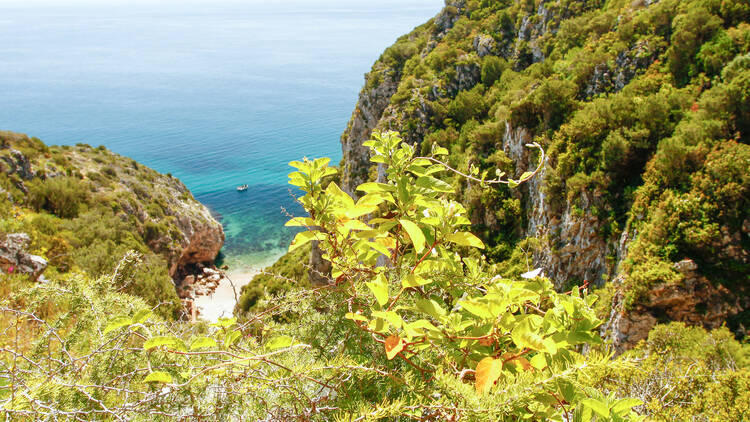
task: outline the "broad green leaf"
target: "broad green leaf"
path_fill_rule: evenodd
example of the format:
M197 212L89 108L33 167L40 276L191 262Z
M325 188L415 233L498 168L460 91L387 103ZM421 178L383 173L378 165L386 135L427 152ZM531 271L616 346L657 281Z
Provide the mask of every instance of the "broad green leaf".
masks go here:
M377 206L371 205L354 205L346 210L345 217L352 218L357 218L374 212L377 210ZM371 228L368 226L365 230Z
M612 412L618 414L625 411L628 411L634 407L639 406L645 404L641 400L633 398L624 398L626 399L621 399L616 402L612 407Z
M370 193L360 198L357 202L357 206L371 206L376 207L386 201L394 203L394 197L389 193L384 193L381 192L377 193Z
M228 328L236 324L237 319L233 317L231 318L219 318L217 322L210 325L213 326L224 328Z
M370 321L366 317L360 314L356 313L353 313L349 312L351 313L346 313L345 318L352 320L366 322Z
M391 254L389 249L380 243L378 242L367 242L368 246L372 248L374 250L387 257L390 257Z
M384 345L386 353L388 360L391 360L400 353L403 349L404 344L401 338L395 335L390 335L385 341Z
M306 244L320 236L320 232L313 230L304 231L297 234L291 243L288 251L291 252Z
M367 182L369 183L364 183L359 185L356 190L364 192L368 194L371 193L392 192L396 192L396 187L392 185L381 183L371 182Z
M423 166L430 166L432 163L433 162L425 158L417 158L412 161L413 166L414 165Z
M120 328L132 325L133 323L132 318L128 317L121 316L116 318L109 322L105 329L103 333L106 334Z
M570 381L563 379L558 379L557 384L558 388L563 397L566 401L571 403L575 401L576 395L576 390L574 385Z
M373 331L377 333L384 333L388 332L388 325L386 321L384 319L380 318L375 318L368 323L368 328Z
M416 251L420 253L424 250L425 246L425 239L424 235L418 225L413 222L409 220L404 219L400 219L399 221L401 225L405 230L414 245Z
M149 317L153 315L153 311L146 309L139 311L134 315L133 320L133 324L140 324L146 321Z
M163 383L167 384L172 382L172 378L170 374L162 371L155 371L150 373L145 377L144 382L147 383L155 382L158 383Z
M284 226L291 227L312 227L316 226L315 222L312 218L308 217L295 217L286 222Z
M392 311L374 311L371 316L384 319L390 323L395 329L399 329L403 326L403 321L401 317L396 312Z
M346 192L342 191L336 183L332 182L327 186L325 193L331 198L334 198L342 203L344 207L348 208L352 208L354 205L354 200Z
M419 187L439 192L447 193L451 193L455 191L455 188L451 185L443 181L430 176L424 176L418 178L415 184Z
M427 320L422 319L416 321L409 324L407 324L410 329L415 330L426 329L430 331L439 332L440 330Z
M177 342L177 338L170 336L157 336L149 339L145 341L143 346L145 350L149 350L156 347L165 346L174 346Z
M511 332L511 338L518 348L523 350L527 348L538 351L545 351L547 346L545 345L544 340L541 336L532 330L528 318L524 318Z
M193 341L190 347L191 351L203 348L216 348L217 344L215 340L211 338L206 337L202 337Z
M302 188L306 188L308 185L308 178L302 174L298 172L293 172L288 175L289 179L288 183L294 186L297 186Z
M532 172L524 172L519 179L520 181L524 181L530 178L533 174Z
M491 357L486 357L479 362L476 368L475 379L475 386L477 394L483 395L487 393L498 379L502 373L502 367L503 363L502 360L495 359Z
M288 347L292 346L294 342L293 338L288 336L282 335L283 336L278 336L271 339L265 345L266 349L270 350L274 350Z
M437 146L439 147L435 147L433 151L433 155L437 156L442 155L449 155L449 151L446 148Z
M355 230L360 231L367 230L371 230L371 227L370 227L361 221L359 220L347 220L341 227L347 230Z
M224 345L225 348L228 348L234 344L241 336L241 332L239 330L236 330L228 332L225 336Z
M371 291L375 297L380 306L384 306L388 301L389 298L388 287L385 283L373 282L367 282L366 285Z
M548 366L546 358L544 354L540 353L538 353L530 359L530 363L533 367L537 369L542 370Z
M447 240L462 246L474 247L482 249L484 248L483 242L477 237L471 233L467 232L460 232L446 235L445 238Z
M432 279L426 279L422 277L412 273L406 275L402 280L402 284L403 288L419 287L425 285L432 283Z
M437 319L439 319L446 315L446 311L436 302L434 300L426 299L419 299L416 304L417 308L421 311Z
M595 412L601 416L605 418L609 418L610 414L609 407L604 403L595 399L591 398L587 398L580 401L583 405L591 409Z
M486 304L480 303L473 301L461 301L459 303L463 309L481 318L486 319L494 318L495 317L489 309L489 308Z

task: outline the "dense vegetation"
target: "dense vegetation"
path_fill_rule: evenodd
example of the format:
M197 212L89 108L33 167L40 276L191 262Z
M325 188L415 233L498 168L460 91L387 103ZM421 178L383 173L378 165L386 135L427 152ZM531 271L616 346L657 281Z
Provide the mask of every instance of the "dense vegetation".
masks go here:
M748 130L750 85L750 6L743 0L489 1L449 1L439 16L404 36L386 50L373 67L344 138L350 142L363 110L390 89L394 91L375 128L399 130L404 138L425 154L437 145L448 149L447 165L466 173L473 166L492 175L497 169L517 177L534 165L535 155L522 149L524 144L536 140L550 156L539 182L516 192L498 187L483 190L450 174L440 177L457 186L455 196L467 209L473 230L486 244L485 256L492 262L502 264L506 275L517 275L527 270L527 261L553 263L549 271L559 289L590 281L607 290L605 296L621 295L625 310L643 306L663 321L675 318L695 323L700 315L676 316L668 310L652 309L651 290L658 286L684 286L687 277L674 266L686 257L698 266L696 278L702 289L739 292L736 296L709 299L699 307L711 308L723 303L742 303L706 325L714 328L726 320L739 337L749 323L746 288L750 275L750 194ZM362 165L346 153L341 169L349 181L359 183L377 178L377 165ZM275 268L287 274L302 271L297 267ZM583 236L569 228L582 226L591 231Z
M391 131L371 141L375 160L387 164L388 176L384 183L365 183L358 188L366 194L356 202L334 183L322 184L323 177L335 171L325 159L290 163L298 170L290 175L290 182L306 191L300 201L311 216L293 218L288 224L305 227L289 248L293 252L315 239L332 265L332 278L324 287L295 289L280 299L261 299L258 312L241 322L225 318L214 324L177 323L162 319L143 300L118 291L117 284L131 282L139 264L136 254L126 254L113 275L96 278L74 273L45 283L30 283L23 275L4 275L0 345L3 349L0 394L3 412L13 420L60 418L83 420L122 419L147 420L201 419L286 420L543 420L610 421L683 419L687 414L699 420L740 419L748 417L748 352L725 330L707 331L673 323L653 331L647 342L615 360L598 337L600 321L592 307L598 297L578 288L558 294L550 281L533 271L518 278L505 278L480 255L484 243L465 229L469 223L463 207L449 197L453 187L434 177L448 169L438 162L447 151L440 148L423 158ZM524 182L503 179L481 182L477 185Z
M176 243L180 237L173 211L168 204L163 176L129 159L112 154L103 147L93 148L87 145L48 147L38 139L3 131L0 135L0 186L3 196L0 200L0 234L27 233L32 238L31 252L47 259L49 264L44 276L51 279L82 272L94 279L113 272L122 257L129 251L138 251L143 262L130 284L117 287L141 297L153 306L160 305L157 313L176 318L182 313L182 307L169 272L168 261L174 258L179 247ZM177 181L168 177L171 184L182 186L184 201L192 198L188 190ZM14 156L13 151L21 152L19 157Z
M750 5L744 0L593 0L515 1L451 0L437 17L397 41L375 63L344 139L356 129L363 110L386 91L389 102L363 139L364 157L344 159L339 177L326 159L296 161L289 182L304 192L300 202L308 213L288 222L300 230L285 257L243 289L236 319L190 324L173 320L176 309L163 305L175 296L166 271L176 230L155 174L90 146L48 148L36 140L3 133L0 139L46 170L29 178L17 170L1 172L0 233L31 233L33 251L51 262L44 283L32 283L20 274L2 274L0 404L10 419L263 420L552 420L563 421L680 420L750 420L750 348L741 342L750 317L747 287L750 275L750 145ZM618 320L634 331L639 318L649 318L642 341L615 348L608 340L627 334ZM598 258L593 273L582 261L592 254ZM120 189L122 177L128 177L133 191ZM307 267L317 261L326 264L326 271ZM568 262L558 257L573 249Z

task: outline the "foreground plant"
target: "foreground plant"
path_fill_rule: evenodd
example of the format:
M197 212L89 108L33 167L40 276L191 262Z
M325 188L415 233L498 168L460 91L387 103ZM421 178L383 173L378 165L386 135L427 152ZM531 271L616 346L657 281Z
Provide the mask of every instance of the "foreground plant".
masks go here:
M0 408L8 419L137 420L470 420L517 420L614 421L638 419L631 409L642 402L589 388L589 375L628 367L628 361L613 361L598 352L581 353L583 347L600 342L596 330L600 323L591 308L595 298L576 288L564 294L555 292L550 282L533 270L517 281L498 277L479 254L483 242L463 228L469 224L463 207L449 198L453 188L435 177L439 172L452 171L437 157L415 157L413 146L403 144L396 133L383 133L368 143L386 176L381 182L364 183L357 189L364 195L356 201L332 182L323 187L323 180L335 172L324 159L291 163L298 169L289 178L306 193L300 199L310 216L291 219L289 225L306 227L291 244L292 251L315 239L333 267L328 285L300 290L264 304L265 310L242 321L226 318L214 324L167 323L141 300L117 291L132 281L139 256L128 253L113 276L94 280L78 275L36 286L17 278L2 280L8 293L0 309ZM474 183L518 184L534 176L531 172L515 181L471 173L464 176ZM447 151L436 149L435 156L445 155Z
M579 380L592 365L603 365L609 359L592 353L588 360L580 352L582 346L601 342L595 330L601 323L590 307L597 298L576 288L564 294L556 293L551 282L533 270L517 281L495 276L476 250L485 247L479 238L462 228L470 224L463 206L449 198L455 188L435 177L439 172L454 171L436 157L415 157L415 148L402 142L396 132L377 133L365 145L371 149L373 162L379 164L386 175L383 181L364 183L356 189L362 196L356 201L332 182L323 187L323 178L334 173L326 158L289 163L299 170L290 174L290 183L306 192L299 200L310 216L291 219L287 225L307 228L293 240L290 251L315 240L332 266L331 283L348 293L346 318L358 329L370 334L388 360L402 359L428 383L437 377L452 376L460 383L472 377L477 407L465 410L424 406L443 415L464 413L483 414L491 419L522 416L533 419L561 418L581 420L621 420L631 413L631 408L641 403L636 400L619 400L582 389ZM478 178L474 171L465 177L479 184L505 183L515 187L535 174L526 172L519 180ZM448 155L444 148L436 148L434 156ZM422 412L410 416L424 417Z

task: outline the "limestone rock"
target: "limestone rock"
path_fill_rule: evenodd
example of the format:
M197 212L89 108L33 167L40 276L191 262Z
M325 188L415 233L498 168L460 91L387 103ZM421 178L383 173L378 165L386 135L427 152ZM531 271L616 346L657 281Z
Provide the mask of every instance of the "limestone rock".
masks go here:
M380 83L370 88L365 87L359 95L359 100L346 129L341 138L344 167L341 172L342 176L342 189L350 194L354 194L354 188L366 180L369 166L369 150L361 144L368 140L390 102L391 98L397 90L401 75L394 70L384 69L374 69L365 79L373 78L377 75L383 79Z
M739 286L732 289L712 283L700 273L697 265L692 259L685 259L674 264L674 268L686 276L681 283L657 285L651 288L645 301L629 310L624 310L623 297L619 292L613 300L612 313L601 334L611 339L616 350L620 352L633 347L641 340L645 339L653 326L665 320L684 322L689 325L698 325L708 329L713 329L721 326L729 319L738 315L750 306L747 287Z
M495 47L495 42L493 38L487 35L482 34L475 37L473 41L473 47L477 54L481 58L493 54Z
M39 256L29 254L27 250L31 242L30 237L24 233L15 233L6 235L4 240L0 241L0 269L6 273L12 272L28 274L33 281L37 280L47 266L47 261Z
M22 180L29 180L33 179L34 175L31 169L31 164L26 156L18 150L10 149L9 155L5 155L0 158L7 164L7 168L6 172L12 174L17 174Z

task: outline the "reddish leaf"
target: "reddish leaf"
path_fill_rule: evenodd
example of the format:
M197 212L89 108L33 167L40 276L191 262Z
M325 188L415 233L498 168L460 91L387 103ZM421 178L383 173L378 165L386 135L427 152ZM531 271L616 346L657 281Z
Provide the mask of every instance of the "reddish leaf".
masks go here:
M491 357L488 357L481 360L477 366L475 376L476 382L475 386L478 394L484 394L488 392L501 375L503 361L495 359Z
M402 339L395 335L390 335L385 341L385 348L386 354L388 359L391 360L403 350L403 344Z

